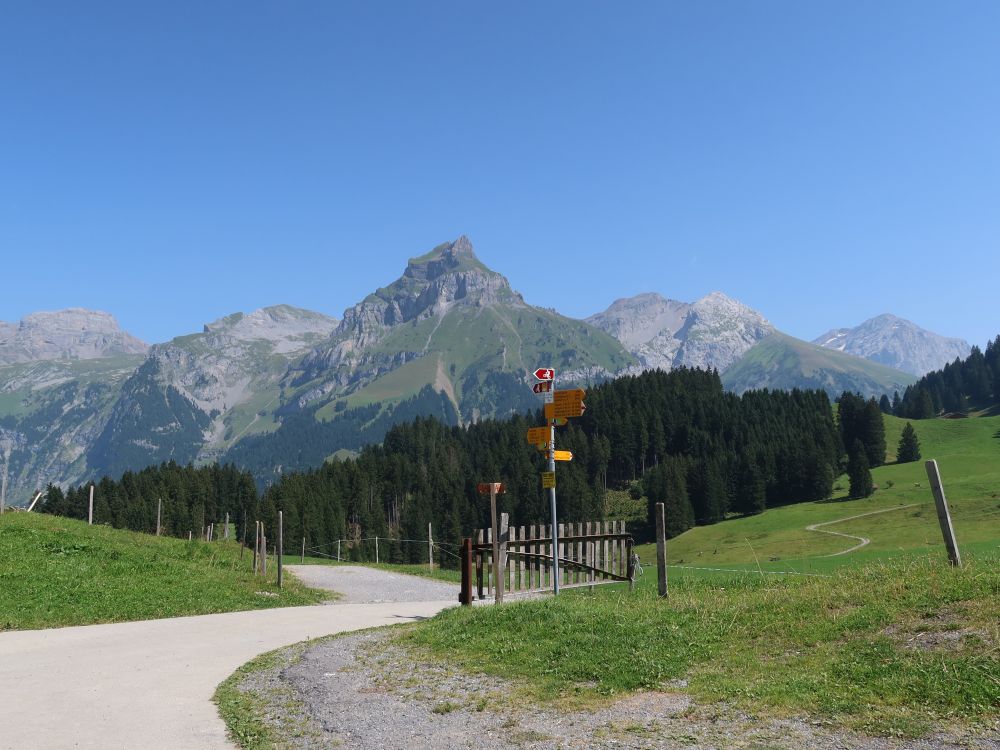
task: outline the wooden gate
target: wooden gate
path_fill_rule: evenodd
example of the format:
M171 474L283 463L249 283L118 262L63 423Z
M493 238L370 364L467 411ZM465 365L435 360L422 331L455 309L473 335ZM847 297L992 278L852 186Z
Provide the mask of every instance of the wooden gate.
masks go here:
M558 553L560 576L560 589L633 581L632 538L625 532L625 522L610 521L558 524ZM552 572L552 537L550 525L507 527L506 514L502 514L499 532L501 591L510 594L550 591L553 587ZM476 591L479 600L493 595L496 581L492 555L492 529L478 530L472 549Z

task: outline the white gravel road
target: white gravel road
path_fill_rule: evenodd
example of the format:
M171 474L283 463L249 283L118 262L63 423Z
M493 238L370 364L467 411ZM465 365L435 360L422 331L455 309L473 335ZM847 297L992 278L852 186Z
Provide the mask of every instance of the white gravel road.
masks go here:
M458 583L451 583L359 566L294 565L285 567L308 586L337 592L341 596L336 603L361 603L439 601L457 602L459 587Z
M225 727L211 698L217 686L245 662L264 652L310 638L352 630L405 622L433 615L457 600L457 586L421 580L400 581L392 574L367 569L367 577L342 575L343 579L358 582L353 595L363 599L365 587L398 592L406 601L350 603L351 593L336 606L320 605L101 625L0 633L0 747L4 750L53 750L65 748L208 750L236 748L226 737ZM432 601L418 601L418 582L434 584Z

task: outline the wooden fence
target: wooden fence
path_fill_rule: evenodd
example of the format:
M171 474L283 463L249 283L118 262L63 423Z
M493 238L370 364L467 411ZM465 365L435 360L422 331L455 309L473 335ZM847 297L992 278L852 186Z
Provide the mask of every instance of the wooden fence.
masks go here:
M560 589L633 581L632 538L625 532L625 522L585 522L558 525L558 552L560 575ZM500 524L500 569L503 583L502 591L508 594L548 591L553 588L552 571L552 537L550 525L534 525L508 528L504 517ZM475 542L471 546L475 576L476 595L481 599L493 595L496 583L492 554L492 529L478 530Z

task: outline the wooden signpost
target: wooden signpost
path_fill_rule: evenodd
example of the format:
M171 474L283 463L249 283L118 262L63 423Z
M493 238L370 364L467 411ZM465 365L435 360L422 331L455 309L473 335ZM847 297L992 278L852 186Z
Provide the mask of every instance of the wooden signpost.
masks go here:
M502 570L500 558L500 529L498 525L496 502L496 495L505 493L505 486L500 482L478 483L478 490L480 494L489 494L491 506L491 522L493 553L493 567L494 571ZM495 590L495 602L498 604L503 602L503 585L502 578L499 578Z
M925 467L935 501L938 518L950 562L953 566L961 567L961 559L944 490L936 460L925 461Z

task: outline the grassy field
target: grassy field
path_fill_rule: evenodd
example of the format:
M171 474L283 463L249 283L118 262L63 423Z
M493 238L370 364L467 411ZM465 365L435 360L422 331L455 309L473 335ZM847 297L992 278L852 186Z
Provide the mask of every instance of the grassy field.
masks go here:
M829 578L735 574L674 579L668 601L656 597L655 576L644 576L633 595L618 587L496 607L450 610L407 631L403 638L411 647L475 670L520 679L532 697L576 704L631 691L684 688L702 702L721 700L755 713L811 715L872 734L918 736L943 722L985 726L995 720L1000 707L1000 557L980 557L962 571L927 556L844 569Z
M667 542L669 564L678 566L755 568L809 572L859 564L875 559L943 549L934 503L922 461L873 469L873 477L879 488L872 497L862 500L847 500L847 477L840 477L832 500L773 509L757 516L730 520L711 526L694 528ZM1000 549L1000 417L959 420L924 420L913 423L921 443L923 458L938 460L960 548L982 552ZM870 539L870 544L859 551L837 557L825 557L854 547L856 541L806 529L807 525L836 522L821 528ZM906 421L887 416L885 420L890 461L895 459L895 448ZM655 562L655 546L646 544L637 548L644 563Z
M270 565L267 580L251 575L249 553L241 561L239 547L232 543L188 541L92 526L80 521L32 513L8 513L0 517L0 629L27 629L135 620L308 604L330 598L328 593L307 589L288 575L281 590L276 587L276 569Z

